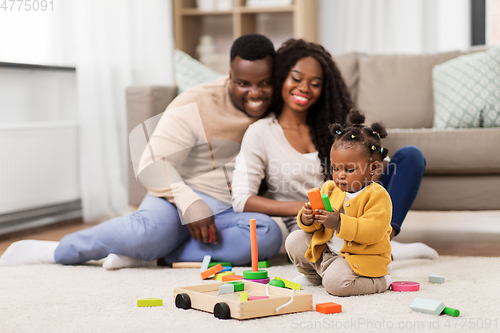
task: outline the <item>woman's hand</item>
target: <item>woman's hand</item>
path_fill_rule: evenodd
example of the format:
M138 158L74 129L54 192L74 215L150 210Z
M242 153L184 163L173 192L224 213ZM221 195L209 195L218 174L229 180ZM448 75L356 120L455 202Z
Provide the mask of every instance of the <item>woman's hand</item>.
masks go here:
M302 224L309 226L314 222L314 214L311 206L310 203L305 203L302 209L301 220Z
M339 211L333 208L333 212L325 211L327 210L315 209L316 213L314 215L314 221L323 225L327 228L334 230L337 230L340 220L340 215Z

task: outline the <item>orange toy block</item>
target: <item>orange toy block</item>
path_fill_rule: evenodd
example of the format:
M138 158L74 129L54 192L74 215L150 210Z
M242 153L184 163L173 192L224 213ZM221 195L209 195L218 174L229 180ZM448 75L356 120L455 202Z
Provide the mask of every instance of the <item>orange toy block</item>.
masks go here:
M223 276L222 278L222 282L233 281L238 281L242 279L244 277L241 275L231 275L229 276Z
M320 190L317 186L316 188L310 189L307 192L312 209L315 214L320 214L315 211L317 209L325 210Z
M258 252L257 237L256 224L256 220L254 219L250 219L250 226L251 246L251 250L252 268L252 272L257 272L258 270Z
M316 304L316 311L321 313L326 314L338 313L342 312L342 308L341 305L333 302L326 302L328 303L324 303Z
M223 266L220 264L218 264L201 273L201 277L203 280L223 270Z

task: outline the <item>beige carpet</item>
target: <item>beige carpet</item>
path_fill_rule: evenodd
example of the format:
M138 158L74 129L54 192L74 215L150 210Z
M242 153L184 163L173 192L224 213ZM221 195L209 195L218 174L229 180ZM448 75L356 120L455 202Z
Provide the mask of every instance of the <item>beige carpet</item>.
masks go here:
M325 315L315 311L240 321L236 320L219 320L211 314L195 310L182 310L175 307L173 297L173 287L211 283L201 281L198 269L143 268L108 271L95 265L75 266L41 265L10 267L0 267L0 332L7 332L236 332L289 332L293 331L328 332L335 331L380 332L404 330L410 332L456 332L471 331L500 332L500 302L498 282L500 258L466 257L442 257L437 260L407 260L392 263L392 281L409 280L421 283L421 291L414 293L400 293L389 291L382 294L343 298L329 296L322 287L305 287L304 291L313 294L313 303L333 301L344 306L341 314ZM461 317L437 316L413 312L408 305L417 297L441 300L447 306L460 309ZM271 277L277 276L290 279L297 275L294 266L287 263L283 255L279 255L273 262L274 266L268 269ZM135 305L138 298L161 297L165 305L155 308L140 308ZM441 285L427 283L428 276L433 273L446 277L446 283ZM235 271L240 274L244 268L236 266Z

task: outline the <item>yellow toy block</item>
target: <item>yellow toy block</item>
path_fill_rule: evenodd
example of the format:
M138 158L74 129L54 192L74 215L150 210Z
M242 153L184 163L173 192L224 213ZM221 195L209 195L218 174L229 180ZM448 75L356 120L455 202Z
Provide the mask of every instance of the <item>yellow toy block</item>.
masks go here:
M248 301L248 293L246 292L240 292L240 302L243 302Z
M284 279L277 277L274 278L280 280L281 280L285 283L285 287L291 289L297 290L301 290L301 285L297 283Z
M235 275L235 272L231 271L225 271L227 272L223 272L215 274L214 279L214 280L218 280L222 281L222 277L226 276Z
M137 306L140 307L145 307L162 306L163 304L162 299L154 298L149 298L145 299L137 300Z

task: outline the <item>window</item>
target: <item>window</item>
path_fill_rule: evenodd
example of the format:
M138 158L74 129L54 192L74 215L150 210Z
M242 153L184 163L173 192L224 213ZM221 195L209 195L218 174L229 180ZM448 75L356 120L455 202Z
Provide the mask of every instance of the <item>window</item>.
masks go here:
M486 45L496 45L500 44L500 0L487 0L486 5Z

